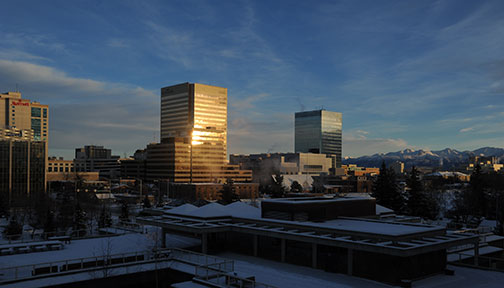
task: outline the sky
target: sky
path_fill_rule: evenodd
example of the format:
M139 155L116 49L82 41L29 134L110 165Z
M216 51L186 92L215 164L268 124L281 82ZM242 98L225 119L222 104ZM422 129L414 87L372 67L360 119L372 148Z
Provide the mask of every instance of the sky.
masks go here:
M106 146L122 157L159 140L160 88L184 82L201 83L228 88L228 153L291 152L294 148L294 113L322 108L343 113L343 155L352 157L399 150L407 148L439 150L447 147L463 150L472 150L483 146L504 147L504 1L386 1L241 1L235 0L129 1L46 1L3 0L0 6L0 92L20 90L24 98L50 105L50 155L73 159L75 148L93 144Z

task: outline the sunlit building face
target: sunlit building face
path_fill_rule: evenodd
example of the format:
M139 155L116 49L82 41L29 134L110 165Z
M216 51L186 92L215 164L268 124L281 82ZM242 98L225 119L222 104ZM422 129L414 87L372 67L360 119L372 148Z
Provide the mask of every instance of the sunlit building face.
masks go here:
M227 88L193 83L186 83L167 87L161 89L161 142L177 141L174 157L174 177L184 182L189 174L190 182L198 182L213 181L221 175L227 159Z

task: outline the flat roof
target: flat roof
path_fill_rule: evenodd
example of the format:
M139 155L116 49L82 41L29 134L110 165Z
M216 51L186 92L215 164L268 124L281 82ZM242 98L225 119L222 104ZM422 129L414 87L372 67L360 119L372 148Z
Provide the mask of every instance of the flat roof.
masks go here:
M366 200L375 199L371 197L337 197L331 198L321 196L323 197L298 197L286 198L266 199L261 202L272 203L283 203L296 204L319 203L338 202L345 201Z
M446 234L446 230L441 226L374 220L358 218L341 217L337 219L321 222L301 222L264 218L260 218L260 209L253 207L241 202L236 202L226 206L214 203L195 209L179 209L183 211L162 211L163 215L138 217L136 222L161 227L171 230L198 234L231 231L279 238L346 248L352 248L366 251L386 253L399 256L414 255L427 251L436 251L457 245L474 243L479 240L477 235L460 233Z

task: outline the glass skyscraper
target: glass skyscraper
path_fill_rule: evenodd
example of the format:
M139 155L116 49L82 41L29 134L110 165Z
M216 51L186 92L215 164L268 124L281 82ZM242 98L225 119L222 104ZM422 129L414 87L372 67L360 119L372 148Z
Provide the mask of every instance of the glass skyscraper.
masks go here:
M318 153L330 155L334 158L333 167L341 167L342 149L342 114L338 112L333 112L325 110L316 110L314 111L299 112L295 113L295 152L308 153Z
M194 83L185 83L177 85L161 88L161 142L174 147L165 149L167 157L173 160L173 164L166 168L174 182L211 182L217 179L225 179L227 160L227 88L213 86ZM162 154L161 148L155 150L153 145L151 154L157 151Z

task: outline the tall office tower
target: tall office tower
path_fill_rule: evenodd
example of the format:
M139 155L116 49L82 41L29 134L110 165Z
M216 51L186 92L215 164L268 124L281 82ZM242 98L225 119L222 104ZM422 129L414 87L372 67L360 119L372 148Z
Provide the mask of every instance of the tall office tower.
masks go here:
M161 88L161 144L172 145L170 152L175 159L173 167L169 168L172 172L174 180L188 178L189 182L204 182L221 177L227 163L227 88L213 86L194 83L185 83L177 85ZM155 153L163 153L161 147L150 146L151 156Z
M8 129L15 128L21 130L29 131L32 130L34 141L42 141L49 142L49 109L48 105L43 105L37 102L31 102L30 100L21 98L21 93L17 92L8 92L0 94L0 129Z
M337 112L333 112L325 110L314 110L316 111L299 112L295 113L295 152L314 153L318 153L330 155L333 157L333 168L341 167L342 147L342 114Z
M18 206L26 204L29 197L30 196L45 192L47 156L47 142L49 138L48 129L48 120L49 112L48 106L22 98L19 92L0 93L0 189L1 197L0 201L8 201L10 206Z

